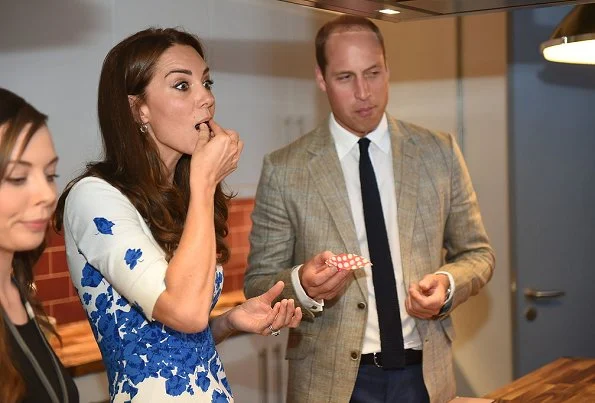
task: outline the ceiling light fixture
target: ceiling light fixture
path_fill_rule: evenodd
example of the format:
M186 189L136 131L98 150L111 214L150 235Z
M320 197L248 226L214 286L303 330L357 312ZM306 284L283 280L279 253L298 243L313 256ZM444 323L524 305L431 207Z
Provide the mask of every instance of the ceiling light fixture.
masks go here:
M595 3L590 3L577 6L572 9L564 18L554 31L549 40L542 43L540 48L545 59L550 61L557 62L579 64L595 64Z
M391 15L399 14L400 12L401 11L385 8L387 9L376 10L379 12L384 14Z

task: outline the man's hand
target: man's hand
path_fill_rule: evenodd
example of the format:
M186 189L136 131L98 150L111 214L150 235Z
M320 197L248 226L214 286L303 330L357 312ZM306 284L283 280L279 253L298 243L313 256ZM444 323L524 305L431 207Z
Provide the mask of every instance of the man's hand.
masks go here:
M409 288L408 296L405 302L407 311L411 316L423 319L430 319L438 314L444 303L446 298L446 293L449 286L449 280L447 275L443 274L428 274L418 283L412 283Z
M334 298L344 290L351 275L351 270L338 270L325 264L326 260L334 255L331 251L324 251L315 256L301 267L299 271L300 282L309 297L318 301L326 299L326 300Z

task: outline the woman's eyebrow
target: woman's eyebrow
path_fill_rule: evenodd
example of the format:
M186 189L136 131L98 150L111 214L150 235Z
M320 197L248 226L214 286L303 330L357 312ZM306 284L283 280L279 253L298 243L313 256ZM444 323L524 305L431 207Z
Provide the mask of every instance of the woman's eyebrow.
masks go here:
M54 157L47 165L46 163L46 167L48 167L54 165L59 161L59 157L58 156Z
M170 75L170 74L179 73L190 75L192 75L192 71L191 70L183 69L175 69L170 71L164 76L166 77Z
M9 161L8 161L7 165L22 165L27 167L31 167L34 165L30 162L21 160L11 160ZM55 164L58 162L59 158L60 157L56 156L49 162L45 165L47 167Z

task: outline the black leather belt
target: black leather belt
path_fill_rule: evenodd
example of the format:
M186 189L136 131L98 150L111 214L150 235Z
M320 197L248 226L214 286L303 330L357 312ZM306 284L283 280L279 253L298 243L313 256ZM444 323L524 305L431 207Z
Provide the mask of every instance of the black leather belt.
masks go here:
M382 353L370 353L368 354L362 354L361 356L360 365L374 365L382 369ZM421 364L423 355L421 350L405 349L405 365Z

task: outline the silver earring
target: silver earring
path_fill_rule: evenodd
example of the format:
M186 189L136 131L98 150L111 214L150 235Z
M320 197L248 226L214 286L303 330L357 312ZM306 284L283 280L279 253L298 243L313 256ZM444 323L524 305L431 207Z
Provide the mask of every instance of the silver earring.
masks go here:
M146 134L148 131L148 123L143 123L140 125L140 129L141 133Z

